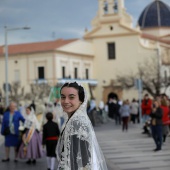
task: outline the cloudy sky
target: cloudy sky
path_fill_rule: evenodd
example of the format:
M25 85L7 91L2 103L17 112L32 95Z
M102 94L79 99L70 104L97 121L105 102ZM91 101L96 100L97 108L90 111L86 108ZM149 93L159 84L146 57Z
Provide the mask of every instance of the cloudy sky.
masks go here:
M8 44L14 44L30 42L45 41L51 40L59 38L66 38L64 39L73 38L81 38L83 34L85 28L91 29L91 21L96 15L98 7L98 0L0 0L0 45L4 45L4 26L7 26L9 28L13 28L27 26L31 27L31 30L26 30L8 31ZM149 3L153 2L153 0L125 0L126 10L133 16L134 24L135 26L141 12ZM166 3L170 5L170 0L161 0Z

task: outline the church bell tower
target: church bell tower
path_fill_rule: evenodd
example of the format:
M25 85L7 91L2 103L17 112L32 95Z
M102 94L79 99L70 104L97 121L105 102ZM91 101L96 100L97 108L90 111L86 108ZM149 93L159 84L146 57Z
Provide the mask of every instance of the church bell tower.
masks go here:
M99 2L99 16L102 17L104 15L116 14L121 15L123 10L124 10L124 0L98 0Z

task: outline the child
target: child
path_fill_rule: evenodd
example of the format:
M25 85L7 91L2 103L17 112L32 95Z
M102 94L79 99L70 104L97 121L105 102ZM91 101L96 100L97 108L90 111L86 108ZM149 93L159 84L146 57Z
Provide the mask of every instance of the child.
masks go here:
M54 170L56 155L56 149L58 138L60 134L59 128L57 123L56 123L52 121L53 117L53 114L50 112L49 111L46 115L47 122L43 127L43 145L46 145L47 153L47 162L48 170Z

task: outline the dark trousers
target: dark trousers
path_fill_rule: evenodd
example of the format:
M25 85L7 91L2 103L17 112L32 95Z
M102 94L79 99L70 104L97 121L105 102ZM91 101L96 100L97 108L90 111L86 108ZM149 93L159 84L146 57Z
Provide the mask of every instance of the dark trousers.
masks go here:
M120 125L121 123L121 118L120 114L115 114L115 123Z
M136 123L137 115L131 114L131 120L133 123L134 125Z
M97 125L96 124L96 111L94 110L90 110L92 111L88 112L88 116L93 126Z
M123 121L122 128L123 132L125 129L128 130L128 123L129 117L122 117L122 123Z
M47 156L50 157L56 157L56 152L57 140L47 140L46 142Z
M151 127L152 131L152 136L156 145L156 149L161 149L162 145L162 125L156 125Z

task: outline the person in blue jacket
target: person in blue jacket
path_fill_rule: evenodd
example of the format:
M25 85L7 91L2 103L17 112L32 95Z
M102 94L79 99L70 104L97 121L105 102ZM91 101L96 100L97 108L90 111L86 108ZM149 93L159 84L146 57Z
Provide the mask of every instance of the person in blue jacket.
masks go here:
M9 162L10 160L10 147L14 147L15 157L14 161L17 162L17 147L19 143L19 123L20 121L24 122L25 120L21 113L18 111L16 111L16 104L15 102L11 102L9 106L9 111L6 111L4 114L4 115L2 123L1 134L4 135L5 139L5 152L6 156L3 160L2 158L2 162Z

